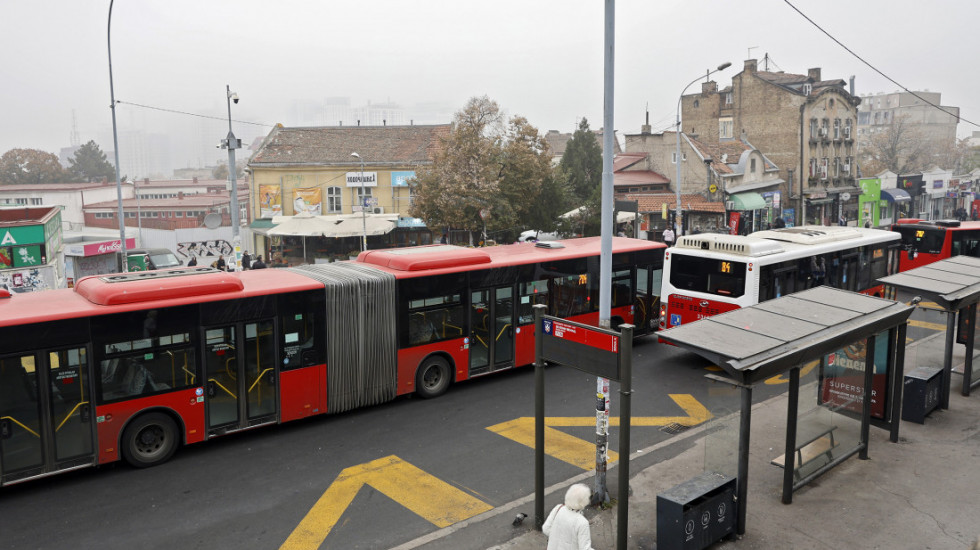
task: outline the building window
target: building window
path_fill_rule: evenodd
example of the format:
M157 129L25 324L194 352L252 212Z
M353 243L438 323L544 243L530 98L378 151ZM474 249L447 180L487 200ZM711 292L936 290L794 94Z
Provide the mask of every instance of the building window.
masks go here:
M372 187L358 187L353 189L357 190L356 191L356 199L355 204L363 207L365 199L372 198Z
M671 156L671 161L672 165L677 163L677 153L672 151ZM681 157L682 161L682 162L686 162L686 152L684 152Z
M815 117L810 120L810 137L815 139L818 135L818 121Z
M693 103L693 107L696 108L700 107L699 106L699 100L697 99L695 99Z
M342 213L342 189L339 187L328 187L327 192L327 213Z
M839 119L835 119L834 122L833 128L834 136L833 136L835 140L840 139L841 135L840 136L841 128L841 120Z
M756 171L756 160L757 159L754 158L750 159L750 173L754 174Z
M15 204L22 205L27 205L27 201L28 202L26 198L16 198L15 200Z
M829 159L826 157L824 157L821 162L820 167L820 179L824 180L828 179Z
M817 160L815 159L810 159L809 166L809 177L813 178L816 177L817 173Z
M812 84L808 83L804 83L803 86L803 93L805 96L809 96L811 94L812 90Z
M725 105L732 105L733 103L733 96L732 92L725 92L724 97Z
M174 217L178 218L182 218L184 213L181 211L177 211L175 212L174 213Z
M851 139L852 119L846 119L845 121L844 134L844 138L846 139Z
M719 119L719 139L733 138L733 120L730 118L723 119Z

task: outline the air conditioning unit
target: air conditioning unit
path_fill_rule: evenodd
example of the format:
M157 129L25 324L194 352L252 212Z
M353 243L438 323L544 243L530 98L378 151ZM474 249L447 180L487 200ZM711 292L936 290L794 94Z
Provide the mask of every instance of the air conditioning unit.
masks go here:
M372 212L375 214L383 214L384 212L384 208L382 207L373 207L373 208Z
M725 205L726 210L730 210L728 211L734 210L735 205L734 201L727 201L726 200Z

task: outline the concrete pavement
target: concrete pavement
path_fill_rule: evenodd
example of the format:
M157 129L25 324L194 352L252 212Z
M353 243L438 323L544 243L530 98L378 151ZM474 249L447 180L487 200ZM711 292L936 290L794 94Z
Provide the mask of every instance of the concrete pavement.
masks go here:
M752 415L746 532L739 540L717 542L709 548L716 550L783 549L908 549L959 550L971 548L980 533L980 390L967 398L960 394L962 375L955 372L963 363L965 347L957 344L954 349L954 371L949 409L932 411L923 424L902 421L899 443L890 443L887 430L872 427L868 460L860 460L857 454L794 493L792 505L781 504L783 470L769 462L783 452L787 398L785 394L754 405ZM677 435L667 441L631 455L628 549L657 549L656 496L706 470L726 468L734 475L738 416L722 417ZM533 516L517 527L510 524L518 512L533 515L533 486L527 497L399 547L407 548L517 550L546 548L548 539L533 529ZM907 347L906 372L917 366L942 366L944 338L943 332L916 342ZM616 507L606 510L587 510L594 548L601 550L616 548ZM567 487L576 481L591 484L593 472L587 472L547 489L546 513L561 500ZM609 469L610 495L618 495L616 465ZM801 416L816 402L801 398ZM809 395L804 385L800 396ZM974 368L980 368L979 355Z

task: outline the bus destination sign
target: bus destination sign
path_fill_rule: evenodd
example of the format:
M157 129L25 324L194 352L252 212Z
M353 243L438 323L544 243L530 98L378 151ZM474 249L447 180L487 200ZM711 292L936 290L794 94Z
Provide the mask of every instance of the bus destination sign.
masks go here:
M618 332L564 320L550 316L543 316L541 320L542 356L545 360L568 366L601 377L620 381L620 336Z

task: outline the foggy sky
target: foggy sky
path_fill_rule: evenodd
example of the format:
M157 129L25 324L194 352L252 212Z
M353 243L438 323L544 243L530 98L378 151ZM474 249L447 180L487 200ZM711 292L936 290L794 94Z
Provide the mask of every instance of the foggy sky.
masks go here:
M193 0L115 0L112 16L112 64L119 130L163 134L185 143L209 140L207 152L227 133L225 84L242 97L232 111L236 135L247 140L267 134L271 124L312 125L314 121L297 120L297 105L333 97L349 97L352 106L389 102L399 104L416 123L446 122L470 97L486 95L498 102L508 115L522 115L541 131L571 132L583 115L596 130L603 125L603 1L597 0L454 2L396 0L324 1ZM747 59L770 55L774 70L803 74L811 67L821 67L823 79L856 77L856 94L891 92L898 89L821 33L781 0L724 1L720 0L620 0L616 6L615 120L618 133L638 133L648 104L653 131L670 128L682 87L707 70L729 60L734 66L713 77L724 88ZM112 150L107 30L108 0L6 0L0 8L0 153L19 146L56 152L70 143L73 113L80 142L95 139L105 152ZM795 5L863 58L909 89L941 91L943 105L961 107L961 118L980 122L980 73L975 69L976 49L971 45L978 9L972 0L917 2L906 0L792 0ZM980 129L961 120L957 134L962 137ZM134 104L189 113L179 114L138 107ZM433 113L445 113L444 120L426 120ZM223 157L216 149L205 165Z

